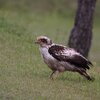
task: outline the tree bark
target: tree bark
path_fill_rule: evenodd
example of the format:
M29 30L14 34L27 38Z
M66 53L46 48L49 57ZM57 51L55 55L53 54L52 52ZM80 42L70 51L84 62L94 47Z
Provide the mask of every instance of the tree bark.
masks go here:
M94 11L96 3L96 0L78 0L78 6L77 10L76 15L74 26L72 30L69 38L69 42L68 43L69 47L73 48L83 55L83 56L88 57L88 55L91 45L92 35L93 23L93 19Z

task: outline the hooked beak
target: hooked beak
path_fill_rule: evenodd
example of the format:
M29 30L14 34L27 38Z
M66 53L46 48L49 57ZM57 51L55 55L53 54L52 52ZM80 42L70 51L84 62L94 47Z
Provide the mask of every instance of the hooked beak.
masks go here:
M38 44L39 44L39 41L36 41L33 43Z

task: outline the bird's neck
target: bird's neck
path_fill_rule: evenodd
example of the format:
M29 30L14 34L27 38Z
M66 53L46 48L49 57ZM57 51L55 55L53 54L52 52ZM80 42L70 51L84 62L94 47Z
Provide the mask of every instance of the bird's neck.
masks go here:
M48 54L48 49L50 48L46 47L40 47L39 49L41 54L43 58L47 58L46 57Z
M55 44L50 44L52 45L40 45L40 51L41 53L45 53L47 51L48 53L48 49L53 45Z
M55 44L53 43L49 45L44 44L40 45L40 48L45 48L49 49L49 47L50 47Z
M46 58L47 60L50 56L50 55L48 51L48 49L53 45L48 45L46 46L40 46L39 51L40 49L41 54L44 59Z

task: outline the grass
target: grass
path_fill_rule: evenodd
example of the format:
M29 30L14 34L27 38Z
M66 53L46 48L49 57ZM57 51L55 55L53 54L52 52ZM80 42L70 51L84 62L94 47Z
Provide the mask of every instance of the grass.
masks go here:
M94 24L94 34L93 43L90 54L90 58L93 62L95 66L88 73L95 77L95 81L94 82L90 82L86 80L80 76L76 73L66 72L60 75L59 76L55 81L50 80L48 77L50 75L51 71L43 62L42 60L37 46L33 43L37 36L42 35L46 35L58 43L65 44L67 43L68 37L68 36L73 25L73 18L69 17L64 17L60 16L57 14L51 14L47 13L42 15L30 12L18 12L7 10L2 10L4 9L0 10L0 100L99 100L100 98L100 51L99 36L100 38L99 30L100 32L99 26L100 24ZM95 22L99 22L97 21L97 18Z

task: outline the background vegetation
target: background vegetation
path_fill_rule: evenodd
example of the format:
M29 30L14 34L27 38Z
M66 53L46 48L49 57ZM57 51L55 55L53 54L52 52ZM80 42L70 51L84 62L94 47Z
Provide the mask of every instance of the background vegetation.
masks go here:
M100 1L98 0L96 10L94 23L93 38L93 42L90 54L90 58L94 65L94 66L88 73L95 77L95 81L94 82L90 82L86 80L79 75L75 73L66 72L62 74L54 81L53 81L48 78L51 72L49 68L45 65L40 56L39 49L38 51L38 46L35 45L34 42L37 36L42 35L46 35L50 37L54 42L64 44L66 45L71 28L72 29L74 21L75 12L77 5L77 0L22 0L0 0L0 100L81 100L99 100L100 98L100 45L99 41L100 35L99 33L100 29L100 18L99 20L100 15L99 11L100 7Z

